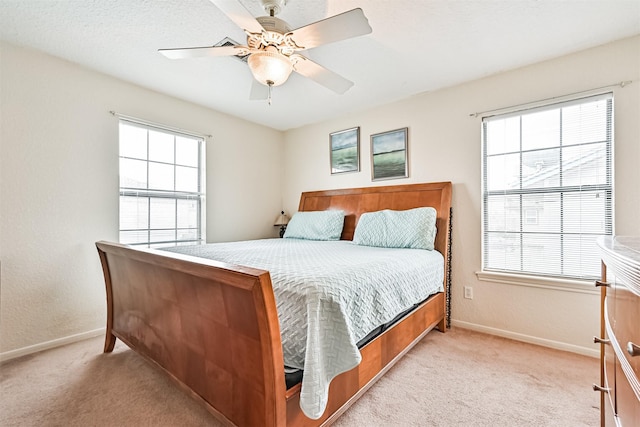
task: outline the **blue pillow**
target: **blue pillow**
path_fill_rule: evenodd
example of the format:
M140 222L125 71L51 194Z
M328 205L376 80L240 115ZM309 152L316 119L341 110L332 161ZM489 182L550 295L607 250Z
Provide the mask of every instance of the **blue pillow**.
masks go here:
M408 248L433 250L436 233L436 222L437 212L432 206L401 211L387 210L365 213L361 215L354 234L353 243L360 245L390 248Z
M326 211L314 211L298 212L294 214L287 227L283 238L290 238L312 240L340 240L344 223L345 211L337 210L328 210Z

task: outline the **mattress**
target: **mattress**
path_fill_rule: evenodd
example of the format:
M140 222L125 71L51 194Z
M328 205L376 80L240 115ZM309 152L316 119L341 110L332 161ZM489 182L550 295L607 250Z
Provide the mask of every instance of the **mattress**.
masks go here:
M377 327L363 338L357 342L357 346L360 350L364 346L408 315L420 305L420 302L407 310L399 314L389 322ZM304 370L300 369L292 368L285 366L285 383L287 390L298 384L302 381L303 374Z
M357 366L362 361L357 344L371 332L435 293L443 290L444 260L440 252L415 249L380 248L355 245L349 241L314 241L295 239L265 239L259 240L167 248L169 251L267 270L271 277L279 317L285 366L303 370L300 398L301 409L309 418L316 419L323 414L327 401L329 384L334 377Z

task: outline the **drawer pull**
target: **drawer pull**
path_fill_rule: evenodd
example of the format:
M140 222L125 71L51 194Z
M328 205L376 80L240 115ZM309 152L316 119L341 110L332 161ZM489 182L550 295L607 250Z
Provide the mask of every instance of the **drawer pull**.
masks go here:
M640 346L637 345L632 342L628 342L627 345L627 351L631 357L633 357L640 356Z
M598 391L606 393L609 393L610 389L611 388L602 387L595 384L592 385L594 391Z
M595 343L608 344L610 343L610 340L609 339L605 339L594 336L593 338L593 342Z
M610 287L610 283L608 282L597 280L595 282L595 286L598 287Z

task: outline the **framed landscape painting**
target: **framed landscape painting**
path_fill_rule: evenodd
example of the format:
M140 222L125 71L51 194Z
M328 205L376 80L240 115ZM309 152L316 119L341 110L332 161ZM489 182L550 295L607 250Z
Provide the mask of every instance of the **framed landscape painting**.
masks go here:
M372 181L408 177L408 128L403 128L395 130L371 135L372 169Z
M359 153L360 127L353 128L336 132L330 134L330 152L331 174L336 174L348 172L356 172L360 170Z

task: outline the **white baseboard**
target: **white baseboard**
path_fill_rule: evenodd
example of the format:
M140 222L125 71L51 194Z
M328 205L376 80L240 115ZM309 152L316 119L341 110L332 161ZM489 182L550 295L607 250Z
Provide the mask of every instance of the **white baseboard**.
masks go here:
M452 326L498 336L560 350L597 358L601 356L599 350L565 343L499 329L485 326L463 321L452 319ZM105 328L100 328L94 330L61 338L6 352L0 353L0 363L6 361L19 357L30 354L95 337L105 333Z
M511 339L518 341L534 344L559 350L566 351L592 357L599 358L600 356L600 351L596 349L568 344L563 342L555 341L505 330L485 326L463 321L452 319L452 326L454 326L479 332Z
M95 337L105 333L105 328L101 328L81 333L45 342L17 349L0 353L0 363L19 357L31 354L76 342Z

